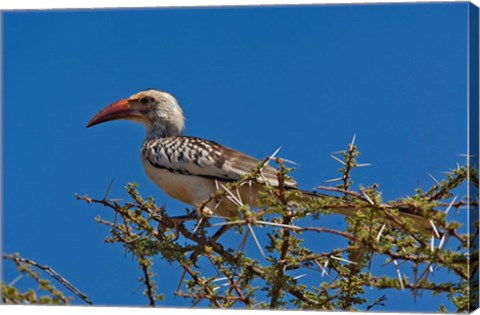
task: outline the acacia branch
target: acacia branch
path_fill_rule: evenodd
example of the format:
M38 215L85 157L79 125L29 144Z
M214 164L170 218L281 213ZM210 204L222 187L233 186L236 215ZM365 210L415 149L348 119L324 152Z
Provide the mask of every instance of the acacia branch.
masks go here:
M11 260L18 264L19 263L25 263L29 265L33 266L43 271L56 280L68 290L77 296L89 305L93 305L93 303L89 300L87 296L70 283L67 279L60 275L60 274L50 267L45 265L42 265L30 259L24 258L14 255L6 254L2 254L3 259Z
M140 264L142 270L144 274L144 282L146 286L147 290L147 295L149 299L149 305L151 306L155 306L155 295L152 282L150 278L150 274L149 267L146 263L142 262ZM142 257L141 260L145 259L146 258Z
M360 303L362 287L367 286L396 289L400 288L414 290L422 289L449 293L449 298L460 294L463 287L470 279L465 267L469 260L454 251L437 250L428 241L429 233L418 233L418 226L399 218L395 211L406 208L425 217L425 223L434 220L437 237L452 237L461 248L469 245L468 236L459 234L452 222L447 223L437 207L460 207L471 204L466 202L448 203L443 202L449 194L449 189L459 185L458 177L449 175L449 182L441 187L449 188L432 190L428 195L418 195L398 201L382 204L376 184L358 191L351 190L349 173L355 166L354 157L350 151L350 166L344 186L332 187L319 186L318 189L337 192L349 197L344 199L334 198L305 200L298 197L298 192L283 189L282 183L286 173L279 159L278 188L267 184L264 193L261 197L262 209L256 212L242 206L238 210L240 218L226 219L226 222L210 224L211 215L201 214L205 205L234 192L241 186L259 182L257 178L262 176L261 171L271 158L265 160L254 170L239 181L225 184L199 207L200 219L193 231L181 222L165 213L165 207L158 208L151 199L145 202L131 185L127 191L133 199L132 203L118 204L112 200L97 200L84 196L76 198L91 203L98 203L110 208L123 220L121 225L102 220L98 221L111 227L114 240L125 244L127 250L140 257L144 257L142 244L148 244L148 255L163 255L167 261L179 263L190 279L187 286L188 292L176 291L177 295L190 298L196 303L206 299L215 307L230 307L238 302L253 308L256 299L249 296L257 289L251 287L252 283L261 283L261 290L269 292L270 300L261 302L263 307L277 308L284 303L282 294L287 292L295 305L307 308L319 308L352 307ZM398 277L380 279L371 275L369 264L373 255L385 257L389 260L415 268L425 263L430 267L436 265L444 270L452 270L460 281L454 285L431 282L426 276L412 284L398 272ZM267 233L271 240L265 247L267 255L266 262L249 258L245 253L224 247L215 234L211 237L208 229L218 225L239 233L254 224L274 230L273 234ZM358 215L346 220L352 226L346 231L316 226L304 226L299 221L310 214L318 215L331 209L359 211ZM326 233L342 237L349 247L316 254L302 245L301 232ZM334 275L332 280L326 281L313 289L307 287L286 271L301 268L310 269ZM218 273L214 276L205 278L196 263L200 256L206 257ZM151 306L154 302L154 286L149 282L148 269L141 265ZM357 259L345 259L343 254L358 251L371 256ZM219 273L229 282L217 287L213 287L213 281L219 281ZM393 228L388 234L382 231L391 224ZM432 196L440 198L429 202L427 198ZM152 228L152 223L159 225L158 229ZM181 245L177 238L187 242ZM353 144L348 148L354 151ZM412 243L412 238L419 244Z

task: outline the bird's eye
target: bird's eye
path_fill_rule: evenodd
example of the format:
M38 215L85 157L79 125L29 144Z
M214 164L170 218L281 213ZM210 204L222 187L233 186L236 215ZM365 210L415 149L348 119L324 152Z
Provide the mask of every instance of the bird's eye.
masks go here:
M153 101L153 98L152 97L144 96L146 97L142 97L140 100L140 103L144 105L146 105Z

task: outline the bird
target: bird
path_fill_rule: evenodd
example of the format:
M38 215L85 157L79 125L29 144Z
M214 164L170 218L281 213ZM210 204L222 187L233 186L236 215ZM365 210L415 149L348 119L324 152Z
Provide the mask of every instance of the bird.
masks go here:
M141 160L145 171L150 180L169 196L186 204L197 207L206 201L222 185L239 180L262 162L251 156L213 141L191 136L183 135L185 124L185 115L176 98L170 93L156 89L146 89L111 104L98 112L87 124L87 128L109 121L123 119L129 120L142 124L146 130L146 136L140 151ZM238 205L229 198L223 198L219 201L213 200L204 205L207 214L212 214L228 218L238 216ZM429 231L428 222L424 217L407 208L398 210L401 215L412 219L414 227L421 231ZM243 186L239 188L240 199L250 201L255 205L262 183L252 186ZM269 165L265 165L262 169L262 179L274 187L279 185L277 169ZM298 190L297 183L288 176L283 183L284 187L289 190ZM353 209L336 209L336 213L348 216L355 214ZM302 191L306 196L317 197L322 196L312 192Z

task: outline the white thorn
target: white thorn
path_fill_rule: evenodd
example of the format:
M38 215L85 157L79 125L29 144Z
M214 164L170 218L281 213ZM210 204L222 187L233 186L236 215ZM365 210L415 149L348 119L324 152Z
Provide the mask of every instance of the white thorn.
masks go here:
M411 234L407 235L414 240L417 244L417 245L421 245L420 244L417 239L415 239Z
M221 205L220 204L223 200L224 197L222 196L219 201L218 201L214 207L212 212L216 212L214 211L218 209L217 208Z
M376 238L377 240L378 242L386 226L386 224L384 223L381 228Z
M246 222L243 220L236 220L234 221L229 221L221 222L210 224L210 226L218 226L233 225L242 224Z
M319 260L314 259L314 261L319 268L322 269L321 277L325 276L323 275L326 274L327 274L328 277L328 273L327 270L317 261ZM327 259L326 264L328 264L328 260Z
M261 166L260 171L260 172L268 165L271 160L273 160L278 153L281 149L281 147L278 147L267 159L263 165Z
M271 160L278 154L281 149L281 147L278 147L272 154L269 158L269 160Z
M296 166L297 165L299 164L295 162L284 158L282 158L282 161Z
M194 228L192 232L192 234L195 234L198 229L203 221L203 219L205 218L201 217L198 222Z
M445 214L449 214L448 213L452 207L455 202L457 198L457 196L455 196L452 200L449 205L445 211Z
M365 191L362 190L362 194L367 200L370 205L374 205L374 203L371 199L365 192Z
M238 199L242 205L244 204L242 199L240 195L238 187L236 187L236 191Z
M434 220L429 220L430 223L436 236L438 237L436 238L440 238L440 235L433 221Z
M300 227L292 225L288 225L279 223L264 221L260 220L256 220L255 222L261 224L274 226L283 227L295 230L301 229Z
M356 167L365 167L373 165L370 163L360 163L362 164L357 164Z
M224 197L226 197L226 198L237 206L240 207L241 205L236 199L236 197L232 197L228 195Z
M327 183L339 181L343 180L343 177L339 177L341 178L336 178L324 181L326 182L324 183Z
M324 264L325 271L328 276L328 272L326 271L326 267L327 268L329 264L329 260L327 259ZM323 276L323 273L322 274Z
M18 281L24 277L24 275L25 274L21 273L9 283L8 286L10 286L10 287L15 285Z
M431 243L430 249L432 253L434 250L434 242L435 238L432 234Z
M209 218L215 218L227 220L231 218L229 217L227 217L219 215L211 215L213 216L209 216Z
M396 260L393 260L395 267L397 275L400 285L403 291L405 289L404 286L402 276L398 266L398 264Z
M346 165L344 161L340 160L340 159L333 155L330 155L331 159L332 158L341 164L345 166Z
M353 264L357 264L356 262L345 259L340 257L330 256L330 258L334 259L348 263Z
M240 201L242 200L237 199L237 197L226 187L222 184L220 182L220 185L227 193L233 200L231 200L239 206L241 206L244 204Z
M438 245L439 250L443 249L443 248L446 244L448 241L448 236L446 236L445 233L442 237L442 239L440 241L439 247Z
M297 276L292 279L297 280L305 276L306 276L306 274L302 274L302 275Z
M432 174L428 173L426 174L437 184L435 185L441 186L441 184Z
M225 277L219 277L221 278L217 278L213 280L212 281L212 282L216 282L226 280L229 278Z
M263 257L264 258L266 258L262 248L261 247L261 246L255 234L251 225L249 224L247 224L248 227L257 246L259 250Z
M356 138L356 134L354 134L351 142L350 146L354 146L354 145Z
M249 231L248 229L245 233L245 234L242 238L237 249L237 252L240 252L244 250L247 239L250 232Z

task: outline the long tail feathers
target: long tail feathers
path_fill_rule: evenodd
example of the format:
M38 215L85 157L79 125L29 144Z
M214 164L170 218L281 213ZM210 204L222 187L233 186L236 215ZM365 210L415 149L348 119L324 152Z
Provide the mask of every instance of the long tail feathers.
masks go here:
M399 216L405 218L409 218L412 222L413 227L421 233L424 234L432 234L433 230L431 223L428 219L416 213L413 209L406 207L398 208ZM355 209L348 207L336 207L331 209L337 214L347 216L351 216L355 214ZM328 195L315 192L306 191L300 190L305 196L318 198L335 197L335 196ZM398 224L393 220L388 220L395 225Z

